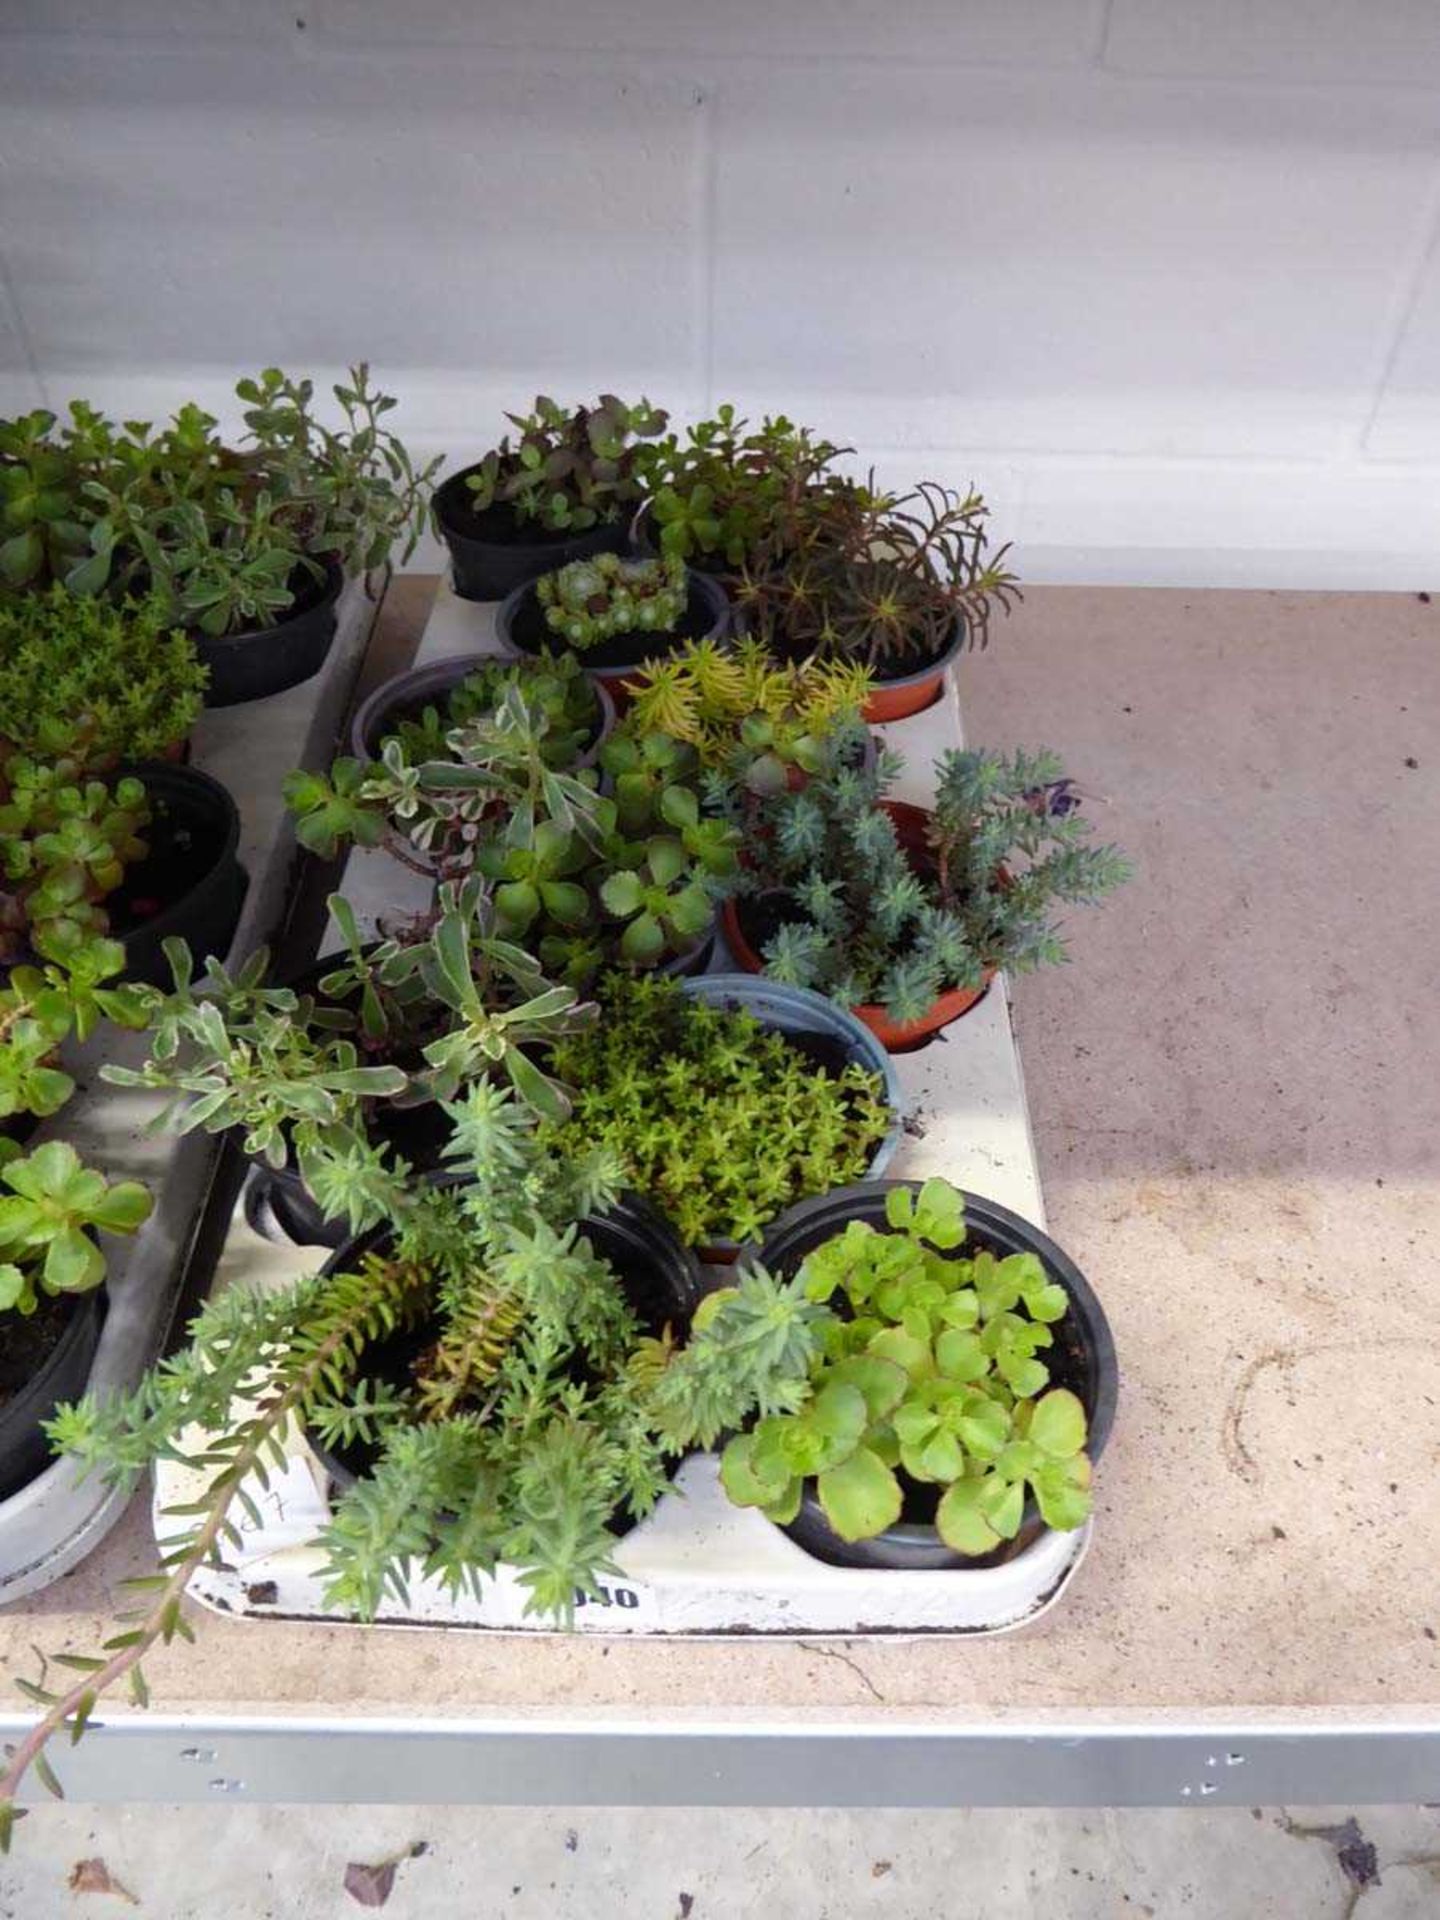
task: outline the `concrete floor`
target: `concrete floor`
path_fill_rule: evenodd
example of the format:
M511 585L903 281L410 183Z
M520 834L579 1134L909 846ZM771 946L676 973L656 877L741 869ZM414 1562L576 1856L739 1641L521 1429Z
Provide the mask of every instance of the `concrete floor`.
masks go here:
M1212 1814L1092 1811L818 1812L603 1809L184 1807L50 1810L42 1835L22 1835L11 1861L0 1867L0 1920L117 1919L129 1909L123 1897L70 1891L75 1864L97 1858L155 1920L327 1920L361 1910L344 1888L348 1864L375 1865L423 1843L424 1853L400 1860L385 1911L396 1920L860 1920L1334 1920L1430 1920L1440 1911L1440 1817L1434 1810L1362 1810L1356 1834L1345 1810L1228 1810Z
M913 1648L857 1642L856 1713L1118 1706L1348 1707L1375 1714L1440 1705L1435 1474L1440 1448L1434 1249L1440 1232L1440 1029L1434 877L1440 832L1440 610L1410 597L1041 589L960 676L971 740L1055 746L1087 789L1110 797L1096 816L1138 859L1136 883L1102 912L1073 918L1074 965L1019 984L1017 1015L1052 1229L1102 1289L1126 1370L1122 1418L1104 1465L1096 1546L1072 1597L1044 1628L1005 1642ZM258 1916L345 1913L344 1868L424 1838L432 1851L400 1866L388 1911L404 1914L928 1914L1405 1916L1440 1914L1433 1811L1360 1809L1359 1825L1379 1849L1379 1883L1347 1879L1337 1844L1296 1825L1341 1825L1349 1812L859 1814L232 1808L44 1810L0 1877L0 1915L68 1914L104 1897L65 1890L71 1863L98 1853L153 1913ZM831 1707L848 1672L792 1647L450 1647L438 1670L427 1635L291 1635L204 1623L230 1698L297 1702L321 1686L356 1705L445 1693L462 1703L613 1702L639 1714L686 1702L754 1702L797 1713ZM144 1548L132 1531L46 1599L23 1637L88 1645L111 1584ZM185 1657L151 1674L166 1707L214 1698L217 1667ZM406 582L388 640L400 653L425 589Z

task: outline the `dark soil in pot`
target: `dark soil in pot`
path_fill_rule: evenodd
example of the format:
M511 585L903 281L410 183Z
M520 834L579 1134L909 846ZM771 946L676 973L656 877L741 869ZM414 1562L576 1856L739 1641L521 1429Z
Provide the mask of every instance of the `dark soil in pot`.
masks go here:
M597 1252L610 1262L644 1332L657 1337L669 1323L682 1337L702 1294L696 1265L655 1210L637 1196L627 1196L608 1215L588 1217L581 1226ZM367 1377L401 1387L409 1381L414 1364L435 1338L432 1324L401 1329L366 1350L362 1369ZM371 1469L378 1454L374 1446L358 1445L326 1450L312 1436L309 1444L337 1490L342 1492ZM324 1272L334 1272L384 1244L389 1229L381 1227L348 1242L325 1263Z
M327 559L323 579L317 580L307 568L297 568L288 583L295 598L292 607L276 625L217 637L191 630L198 656L211 673L204 701L207 707L221 708L250 702L287 690L313 677L325 662L337 630L336 604L344 585L344 574L336 562Z
M455 590L460 597L479 601L503 599L520 585L573 560L602 552L626 552L628 529L623 518L580 532L547 529L532 521L519 521L509 505L496 505L477 512L466 479L479 468L477 464L448 477L434 493L433 510L436 525L450 552Z
M53 1455L40 1423L53 1415L58 1404L79 1399L86 1388L107 1310L104 1288L84 1294L51 1296L42 1292L34 1315L7 1313L0 1345L0 1499L9 1498L48 1467Z
M688 575L688 598L684 615L672 634L639 631L615 637L576 655L588 672L615 677L678 650L689 640L722 638L729 625L729 604L722 590L715 581L692 571ZM534 655L547 645L554 648L564 644L548 625L531 581L508 599L497 622L500 638L519 652Z
M249 881L237 858L240 824L235 805L226 788L199 770L161 762L144 762L122 769L143 781L154 817L144 833L149 849L145 858L126 870L121 887L105 901L113 935L121 941L126 953L126 978L169 988L172 976L161 946L166 937L178 936L187 940L198 971L206 957L226 954L237 924Z
M1086 1452L1097 1463L1108 1441L1118 1396L1118 1368L1112 1334L1098 1298L1072 1259L1039 1229L995 1201L965 1193L966 1240L956 1252L959 1258L987 1249L1000 1257L1031 1250L1040 1256L1049 1278L1063 1285L1070 1299L1070 1311L1053 1327L1054 1345L1041 1355L1050 1370L1052 1386L1070 1388L1085 1406L1088 1430ZM906 1504L900 1522L880 1535L855 1543L843 1541L830 1527L812 1484L807 1484L798 1518L784 1529L807 1553L830 1564L884 1570L980 1569L1004 1563L1034 1541L1044 1529L1037 1510L1028 1499L1019 1535L982 1558L962 1556L949 1549L934 1530L933 1515L939 1490L905 1480ZM773 1274L788 1278L797 1272L807 1254L858 1217L884 1232L886 1194L894 1184L917 1190L920 1183L875 1181L840 1189L791 1209L767 1235L758 1257Z

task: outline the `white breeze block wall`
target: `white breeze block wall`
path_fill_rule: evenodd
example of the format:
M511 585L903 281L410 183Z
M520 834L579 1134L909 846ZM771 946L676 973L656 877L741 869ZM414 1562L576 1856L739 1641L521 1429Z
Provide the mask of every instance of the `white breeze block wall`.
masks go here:
M473 456L499 434L501 410L543 389L563 398L644 391L684 417L728 397L750 412L780 408L846 442L893 482L928 476L983 485L1029 579L1427 587L1440 564L1440 7L1427 0L691 0L0 0L0 405L6 410L83 394L124 413L162 413L190 394L226 415L235 374L271 361L328 376L363 354L405 405L396 420L419 450Z

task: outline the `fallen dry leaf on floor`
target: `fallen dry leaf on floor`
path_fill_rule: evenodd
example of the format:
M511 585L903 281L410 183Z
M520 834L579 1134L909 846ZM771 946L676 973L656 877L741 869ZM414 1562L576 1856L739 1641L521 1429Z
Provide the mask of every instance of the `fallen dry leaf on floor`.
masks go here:
M71 1892L110 1894L138 1907L141 1903L134 1894L113 1876L102 1858L94 1857L78 1861L71 1870L68 1882Z
M418 1841L396 1854L376 1863L351 1862L346 1865L343 1887L359 1905L371 1908L384 1907L393 1889L397 1865L408 1859L418 1857L428 1851L428 1842Z
M892 1871L892 1862L888 1860L878 1860L872 1864L872 1877L877 1878L883 1877Z
M397 1862L392 1859L373 1864L352 1862L347 1865L344 1876L344 1888L359 1905L371 1908L380 1908L387 1902L393 1888Z

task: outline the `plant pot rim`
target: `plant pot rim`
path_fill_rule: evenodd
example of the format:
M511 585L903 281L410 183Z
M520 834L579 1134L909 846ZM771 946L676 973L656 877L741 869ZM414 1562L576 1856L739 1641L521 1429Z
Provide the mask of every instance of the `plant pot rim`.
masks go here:
M968 643L969 631L962 615L956 613L951 636L938 654L927 664L901 674L885 675L883 666L870 669L880 691L902 690L922 685L943 672L965 649Z

